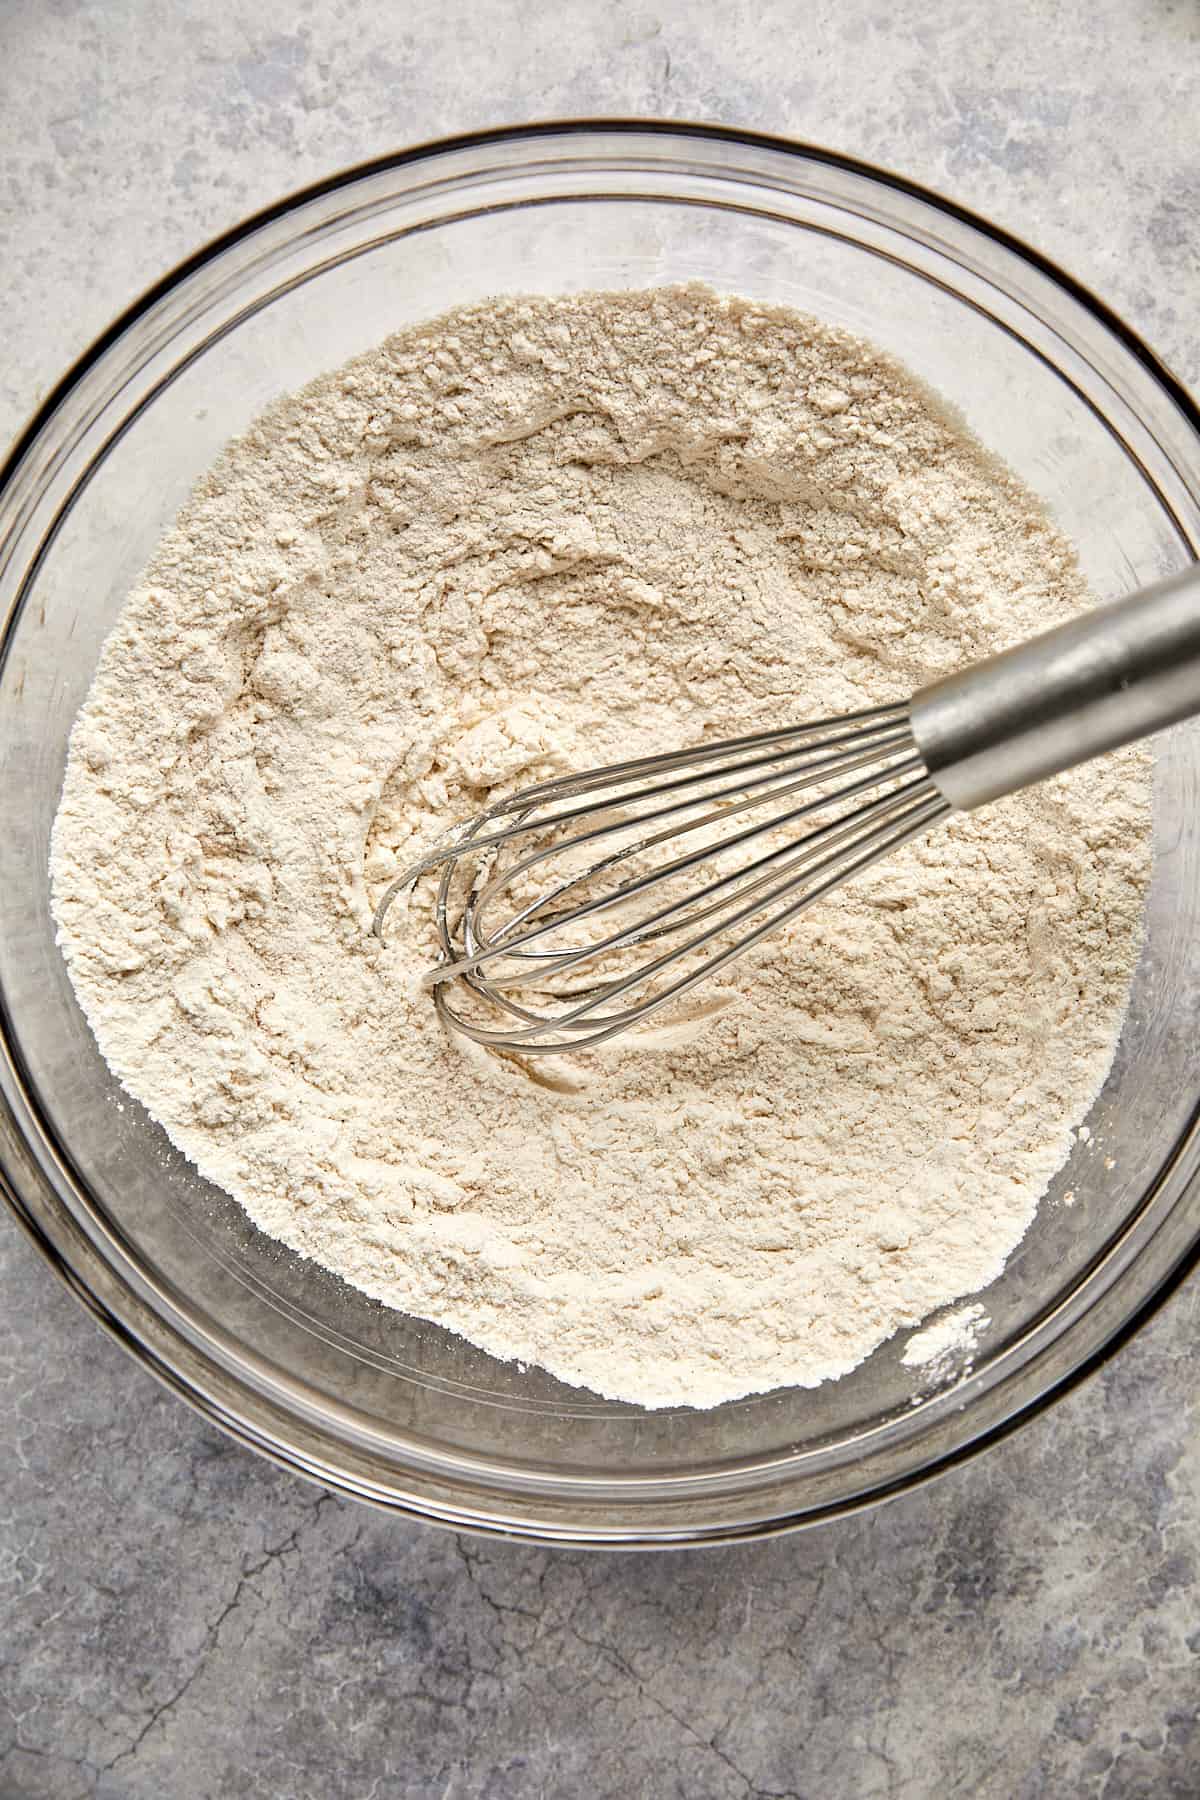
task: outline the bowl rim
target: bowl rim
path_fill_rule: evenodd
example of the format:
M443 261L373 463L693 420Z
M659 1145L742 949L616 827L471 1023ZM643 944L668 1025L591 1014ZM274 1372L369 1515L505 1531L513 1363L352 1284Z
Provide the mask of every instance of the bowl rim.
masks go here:
M1200 1262L1200 1230L1136 1305L1098 1344L999 1419L919 1465L846 1498L744 1522L665 1529L651 1526L598 1535L595 1526L569 1527L552 1521L442 1504L394 1479L380 1489L269 1429L257 1427L220 1393L232 1383L198 1344L189 1342L146 1308L118 1270L106 1262L72 1217L40 1218L21 1195L5 1155L11 1128L17 1153L27 1152L27 1135L6 1104L0 1117L0 1194L43 1258L104 1329L163 1384L223 1431L292 1472L392 1512L486 1535L587 1547L632 1548L684 1547L770 1536L848 1514L912 1489L983 1452L1097 1372L1159 1309ZM873 162L785 136L696 121L604 115L511 124L437 138L358 162L290 192L207 241L140 293L75 360L34 410L0 465L0 500L48 423L107 352L180 284L264 228L312 202L366 179L448 155L508 144L596 135L706 141L759 149L868 180L960 223L1039 272L1097 322L1154 380L1200 442L1200 410L1184 385L1129 325L1081 281L1015 234L934 190ZM17 1042L1 995L5 1060L38 1124L49 1126L10 1050ZM1179 1136L1159 1181L1170 1177L1200 1132L1200 1110ZM0 660L4 661L12 620L4 621ZM88 1280L85 1271L105 1270L103 1285ZM105 1296L99 1285L117 1290L117 1301Z
M352 183L442 155L511 142L604 133L690 138L766 149L867 178L938 210L1019 256L1088 309L1161 384L1195 429L1200 430L1200 409L1185 384L1132 327L1089 286L1021 236L930 187L879 163L798 138L702 121L621 114L541 119L494 126L422 140L404 149L361 160L287 192L201 244L136 295L77 357L32 411L0 464L1 491L49 418L110 347L153 306L188 277L265 226L311 202Z

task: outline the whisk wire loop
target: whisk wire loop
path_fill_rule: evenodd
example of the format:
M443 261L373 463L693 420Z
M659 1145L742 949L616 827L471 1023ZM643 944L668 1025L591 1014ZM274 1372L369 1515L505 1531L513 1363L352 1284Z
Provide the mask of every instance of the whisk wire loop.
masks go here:
M927 775L903 706L888 707L629 761L533 784L495 803L393 879L378 905L373 926L377 936L400 889L440 870L433 913L442 959L426 977L445 1025L477 1043L533 1056L593 1048L662 1012L892 849L928 828L950 808Z

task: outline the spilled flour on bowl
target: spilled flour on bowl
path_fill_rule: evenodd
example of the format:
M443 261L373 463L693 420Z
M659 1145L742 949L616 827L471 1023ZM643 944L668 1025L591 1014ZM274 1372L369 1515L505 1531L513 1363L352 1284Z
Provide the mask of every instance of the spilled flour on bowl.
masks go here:
M109 639L75 732L52 846L53 905L73 982L107 1062L202 1173L237 1197L261 1228L377 1298L610 1397L692 1405L841 1376L892 1334L991 1282L1022 1235L1110 1066L1126 1002L1149 866L1149 760L1134 748L938 830L736 966L721 1013L678 1041L529 1067L446 1038L417 979L435 954L428 894L393 909L384 947L369 932L374 900L415 850L504 791L552 772L900 699L933 675L1051 625L1090 603L1072 554L1033 499L894 363L869 344L790 313L683 289L493 303L409 330L273 408L229 448L168 533Z
M954 1361L961 1365L968 1361L989 1321L982 1306L976 1303L955 1310L930 1326L911 1335L900 1359L905 1368L932 1368L936 1371Z

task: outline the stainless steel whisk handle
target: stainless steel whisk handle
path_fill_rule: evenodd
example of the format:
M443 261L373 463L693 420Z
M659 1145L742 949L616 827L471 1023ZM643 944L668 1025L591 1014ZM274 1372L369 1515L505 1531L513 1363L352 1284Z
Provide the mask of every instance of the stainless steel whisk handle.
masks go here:
M1195 568L1101 608L919 690L910 702L910 728L934 783L954 809L970 810L1200 712L1200 570Z

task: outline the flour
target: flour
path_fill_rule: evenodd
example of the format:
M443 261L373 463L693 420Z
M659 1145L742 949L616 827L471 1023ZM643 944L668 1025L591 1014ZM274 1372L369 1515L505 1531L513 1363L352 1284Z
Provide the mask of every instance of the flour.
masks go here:
M901 1358L903 1366L911 1368L933 1367L934 1371L949 1370L956 1364L960 1369L974 1351L980 1335L990 1323L982 1306L976 1303L958 1309L910 1337Z
M107 1062L202 1173L237 1197L261 1228L386 1303L447 1325L488 1350L628 1401L699 1404L841 1376L894 1332L992 1281L1022 1235L1109 1068L1127 997L1149 864L1147 759L1135 748L949 825L895 857L737 968L742 997L683 1040L525 1068L445 1037L419 981L435 950L428 896L394 908L383 947L369 932L373 903L411 855L501 791L564 769L900 699L932 675L1051 625L1089 603L1071 552L1034 502L929 396L872 346L794 315L690 289L489 304L410 330L276 406L225 452L167 535L109 639L75 731L53 843L53 904L73 982Z

